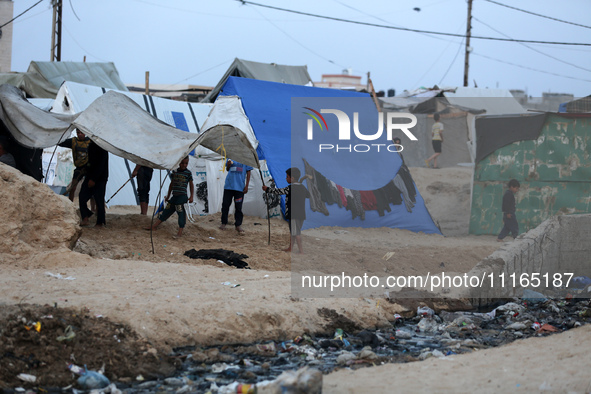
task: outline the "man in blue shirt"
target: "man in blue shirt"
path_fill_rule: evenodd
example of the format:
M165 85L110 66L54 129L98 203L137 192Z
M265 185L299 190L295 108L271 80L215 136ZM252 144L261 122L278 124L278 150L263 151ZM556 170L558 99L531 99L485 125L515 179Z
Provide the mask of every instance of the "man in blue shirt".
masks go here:
M244 199L244 196L247 192L250 179L250 173L252 167L233 161L229 159L226 164L226 168L228 172L225 182L221 213L222 211L220 229L225 230L228 223L228 213L233 199L235 206L235 229L241 234L245 233L241 226L243 219L242 207Z

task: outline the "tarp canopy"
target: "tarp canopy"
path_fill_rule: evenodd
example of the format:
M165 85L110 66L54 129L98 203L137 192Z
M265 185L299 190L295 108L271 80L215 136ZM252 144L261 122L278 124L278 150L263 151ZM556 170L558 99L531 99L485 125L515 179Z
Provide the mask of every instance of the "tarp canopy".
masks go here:
M114 63L110 62L103 63L81 62L45 62L31 61L27 73L4 73L0 74L0 84L6 83L17 87L25 92L29 97L36 98L55 98L60 87L64 81L69 81L123 91L127 91L127 88L120 78Z
M137 93L117 91L131 99L152 116L178 129L195 135L199 134L203 123L212 107L212 104L206 104L178 101ZM135 178L128 182L131 177L135 164L124 158L111 154L109 160L109 178L106 195L110 197L110 205L134 205L139 204L136 188ZM77 114L85 110L98 98L108 91L104 88L72 82L64 82L60 88L51 108L51 112L69 114ZM168 190L168 183L167 170L156 170L153 175L150 188L149 203L153 205L159 204L158 189ZM45 182L58 186L64 186L69 183L74 163L58 160L58 165L56 169L57 179L51 180L51 169ZM203 187L203 160L194 160L192 155L188 166L193 173L196 187ZM201 197L205 193L199 193L196 205L190 207L197 213L202 214L206 203ZM46 149L44 164L49 164L50 157L59 155L61 148L54 154L52 148ZM124 183L126 187L120 188Z
M371 114L370 118L377 122L377 110L368 94L329 89L284 84L233 77L229 77L221 92L220 96L236 96L240 97L244 111L249 120L259 144L257 151L260 160L265 159L272 176L278 187L286 187L285 171L295 165L304 173L305 165L301 158L292 159L292 117L302 113L299 107L292 113L292 100L309 99L311 103L317 104L321 99L358 99L364 102L355 101ZM386 158L371 154L364 157L366 160L351 162L351 155L319 155L311 151L305 153L308 163L332 181L351 189L366 191L387 185L397 174L403 163L400 157L397 153L389 154ZM376 211L367 211L364 219L352 219L351 212L336 205L328 205L328 215L313 211L307 206L304 228L312 228L325 225L368 228L381 227L402 228L417 232L440 233L429 214L420 195L417 192L415 205L411 212L406 209L404 204L392 206L390 212L382 216ZM352 168L351 172L347 174L347 168ZM326 216L331 217L327 223Z
M79 128L102 148L136 163L158 169L175 169L180 161L198 145L197 135L181 131L153 117L128 97L115 91L109 91L97 99L85 110L79 114L67 115L46 112L36 107L23 98L19 89L11 85L1 85L0 90L0 116L16 140L23 145L32 148L43 148L56 145L61 141L69 137L68 131Z
M487 89L479 88L459 87L452 91L444 91L443 95L451 105L478 110L485 110L487 115L499 115L525 113L527 112L508 90L502 89Z
M245 60L236 58L215 87L201 102L214 102L225 84L229 77L239 77L273 82L284 83L295 85L306 85L312 82L311 78L307 70L307 66L295 66L281 65L273 63L263 63Z
M240 98L236 96L218 96L218 97L202 127L201 145L196 148L195 156L204 160L205 172L207 183L208 213L215 213L221 211L226 175L225 160L228 158L256 168L260 166L260 171L252 171L250 179L248 193L244 194L243 207L243 214L264 218L268 216L272 217L281 215L280 207L277 207L279 201L274 201L269 211L262 197L262 183L269 184L271 178L265 161L259 161L256 151L259 143L250 124L248 117L245 115ZM233 212L233 205L229 210ZM212 147L209 150L206 146Z
M476 155L475 162L479 162L493 152L502 147L517 141L528 140L533 140L538 138L546 121L547 113L540 114L504 115L481 116L476 118Z
M579 98L565 103L561 103L559 108L559 112L574 113L587 113L591 112L591 95L585 97Z
M202 127L202 132L199 138L200 145L196 151L197 156L209 159L219 159L226 157L239 162L257 168L261 167L256 152L258 146L258 142L250 125L249 121L244 112L240 98L236 96L221 96L217 100Z
M58 88L41 76L42 75L26 72L13 72L9 73L0 73L0 84L9 84L19 88L21 90L26 93L28 97L37 98L55 98Z

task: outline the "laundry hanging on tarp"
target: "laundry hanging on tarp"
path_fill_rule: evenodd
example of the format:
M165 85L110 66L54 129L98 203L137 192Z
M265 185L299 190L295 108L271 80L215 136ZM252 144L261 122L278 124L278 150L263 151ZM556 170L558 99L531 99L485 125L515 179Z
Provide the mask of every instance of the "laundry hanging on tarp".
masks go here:
M310 206L312 211L322 213L326 216L330 216L326 204L331 205L336 204L341 208L345 208L352 213L352 219L359 218L365 221L365 211L376 210L380 216L384 216L386 211L391 212L390 204L397 205L404 204L407 211L411 212L415 205L417 192L408 169L404 163L394 178L381 188L374 190L352 190L337 184L327 178L303 159L306 175L310 175L313 179L308 179L307 183L310 194Z

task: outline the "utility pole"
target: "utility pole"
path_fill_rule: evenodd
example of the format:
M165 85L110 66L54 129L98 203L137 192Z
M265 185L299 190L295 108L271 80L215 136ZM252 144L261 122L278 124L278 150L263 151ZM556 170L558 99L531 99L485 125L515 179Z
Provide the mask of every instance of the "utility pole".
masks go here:
M61 46L62 24L62 0L51 0L53 8L52 29L51 52L51 61L61 61Z
M473 0L467 0L468 5L467 24L466 33L465 56L465 62L464 73L463 86L466 87L468 86L469 64L469 55L472 49L470 46L471 28L471 22L472 4Z
M370 77L370 72L368 72L367 75L367 86L370 91L371 94L378 112L381 112L377 97L372 81Z

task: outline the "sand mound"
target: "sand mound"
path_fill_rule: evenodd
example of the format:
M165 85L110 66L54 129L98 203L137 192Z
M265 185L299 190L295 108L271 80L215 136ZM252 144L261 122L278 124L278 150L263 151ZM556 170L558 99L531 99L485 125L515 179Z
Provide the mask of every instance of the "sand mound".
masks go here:
M65 197L56 195L50 188L6 165L0 163L0 223L0 260L5 261L17 260L25 255L63 248L72 248L81 234L81 230L78 224L78 218L74 204Z

